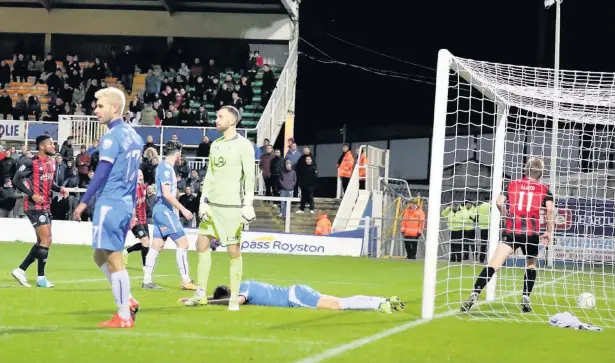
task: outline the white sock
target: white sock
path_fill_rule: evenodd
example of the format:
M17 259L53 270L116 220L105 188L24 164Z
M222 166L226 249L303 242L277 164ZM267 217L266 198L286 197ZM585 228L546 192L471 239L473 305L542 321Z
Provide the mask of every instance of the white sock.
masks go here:
M177 248L176 251L176 261L183 284L190 281L189 272L189 267L187 259L187 248Z
M111 284L113 293L118 309L118 313L121 318L126 319L130 318L130 306L129 302L130 294L130 281L129 276L127 270L122 270L122 271L111 273Z
M374 310L378 309L381 303L386 301L386 298L365 296L360 295L346 298L339 299L340 308L343 310Z
M152 248L150 248L146 257L146 261L145 265L143 283L147 284L152 282L152 277L159 253L160 252Z
M110 269L109 271L108 263L105 263L99 267L102 272L104 273L110 284L112 283Z

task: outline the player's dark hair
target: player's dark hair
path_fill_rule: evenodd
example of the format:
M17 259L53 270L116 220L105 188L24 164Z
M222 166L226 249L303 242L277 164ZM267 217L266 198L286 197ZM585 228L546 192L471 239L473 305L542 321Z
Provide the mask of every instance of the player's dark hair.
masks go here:
M37 150L40 150L40 145L47 140L52 138L48 135L41 135L36 138L36 142Z
M225 299L230 298L230 290L228 286L224 285L218 285L214 291L214 295L213 296L214 300Z

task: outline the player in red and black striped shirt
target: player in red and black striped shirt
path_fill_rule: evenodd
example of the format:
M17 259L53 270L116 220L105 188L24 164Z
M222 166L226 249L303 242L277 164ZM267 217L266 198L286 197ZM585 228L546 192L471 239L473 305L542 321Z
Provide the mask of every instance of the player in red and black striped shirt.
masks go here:
M147 194L146 195L147 187L144 182L144 177L142 171L139 169L138 176L138 182L136 191L137 195L137 202L135 210L135 214L136 218L135 225L132 229L134 237L140 241L123 251L125 262L126 265L128 254L137 251L141 251L142 262L144 267L146 257L149 251L150 241L147 220L147 206L146 202Z
M553 197L547 185L540 182L544 168L543 160L536 158L530 158L525 169L526 177L512 181L506 186L503 193L498 198L496 204L505 221L504 231L502 235L502 243L499 243L493 256L486 267L481 272L476 280L472 294L461 306L461 311L468 311L475 303L480 293L495 273L519 247L526 257L526 266L524 278L524 286L521 307L523 312L531 312L530 297L536 278L536 265L540 241L548 245L552 237L554 222L554 206ZM543 208L546 208L547 230L540 236L540 213ZM508 200L508 208L505 204Z
M64 198L68 196L68 191L54 183L55 163L53 157L55 150L54 142L49 135L40 135L36 140L38 155L23 163L14 176L13 183L17 189L26 194L24 201L24 209L34 228L37 236L37 241L19 267L12 271L12 276L22 285L30 288L25 271L34 261L38 259L38 272L37 287L53 287L52 283L45 277L45 268L52 239L51 234L51 214L50 209L52 196L52 192L60 192Z

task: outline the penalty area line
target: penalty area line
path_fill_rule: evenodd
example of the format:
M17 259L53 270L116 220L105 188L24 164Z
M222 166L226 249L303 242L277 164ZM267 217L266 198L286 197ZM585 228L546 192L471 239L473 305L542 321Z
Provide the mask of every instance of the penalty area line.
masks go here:
M450 311L434 315L432 319L420 319L403 324L399 326L382 331L372 335L361 338L355 340L327 350L321 353L295 361L294 363L317 363L340 355L345 353L362 347L366 345L413 328L427 323L435 319L439 319L454 316L461 312L450 310ZM556 283L579 273L578 271L568 275L565 275L543 284L538 284L534 287L545 287L556 284ZM519 292L513 292L504 295L491 302L484 301L476 304L476 306L505 299L519 294Z

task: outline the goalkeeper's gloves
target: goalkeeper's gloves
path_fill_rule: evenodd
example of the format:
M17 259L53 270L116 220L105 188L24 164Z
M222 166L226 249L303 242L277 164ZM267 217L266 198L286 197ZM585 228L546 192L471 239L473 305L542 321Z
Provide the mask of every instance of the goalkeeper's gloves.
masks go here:
M210 207L208 203L207 203L205 198L205 200L201 200L201 203L199 209L199 216L201 220L209 220L212 216Z
M241 222L244 224L248 224L254 221L256 217L255 215L255 211L252 205L244 205L241 210Z

